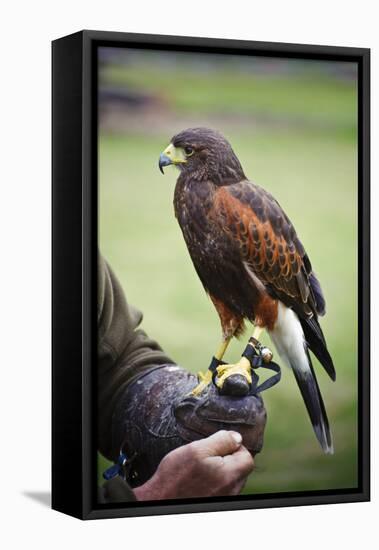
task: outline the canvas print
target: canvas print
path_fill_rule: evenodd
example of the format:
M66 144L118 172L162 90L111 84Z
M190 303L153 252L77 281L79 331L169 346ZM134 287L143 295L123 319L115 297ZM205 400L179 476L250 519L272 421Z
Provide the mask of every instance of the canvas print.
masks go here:
M352 62L243 55L200 53L104 46L98 48L98 258L97 467L98 503L104 504L263 495L279 495L354 489L358 486L358 434L357 417L358 375L358 168L357 164L358 86L357 64Z

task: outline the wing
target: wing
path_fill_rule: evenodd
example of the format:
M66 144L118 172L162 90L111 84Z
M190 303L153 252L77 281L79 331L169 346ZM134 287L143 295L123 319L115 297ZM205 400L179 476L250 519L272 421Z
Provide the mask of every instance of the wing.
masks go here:
M275 199L266 191L248 181L218 188L214 198L213 218L223 231L229 235L239 248L242 262L245 268L254 279L255 276L272 296L279 299L287 306L293 308L300 317L306 319L318 314L322 315L325 310L325 303L320 286L312 270L312 266L291 222Z
M213 210L210 215L221 230L227 234L239 250L243 267L257 286L262 284L270 295L280 300L297 313L308 345L333 380L336 376L332 359L328 351L324 336L316 316L325 314L325 302L320 285L312 269L311 263L300 241L292 224L276 200L265 190L246 180L239 183L227 186L219 187L215 194Z

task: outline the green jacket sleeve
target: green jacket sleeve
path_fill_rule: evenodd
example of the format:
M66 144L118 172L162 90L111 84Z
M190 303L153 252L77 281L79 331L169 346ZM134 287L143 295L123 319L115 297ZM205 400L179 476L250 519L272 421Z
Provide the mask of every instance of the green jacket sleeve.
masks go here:
M128 304L120 284L110 267L99 254L98 275L98 308L97 312L98 328L98 447L102 454L108 458L112 459L111 450L111 425L113 412L118 401L128 384L143 372L157 365L174 363L161 349L157 343L146 335L139 327L142 320L142 313Z

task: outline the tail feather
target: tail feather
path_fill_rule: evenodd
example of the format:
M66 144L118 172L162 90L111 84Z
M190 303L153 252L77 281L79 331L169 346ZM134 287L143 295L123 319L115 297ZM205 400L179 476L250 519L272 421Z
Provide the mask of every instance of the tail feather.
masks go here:
M305 350L309 364L309 372L299 370L296 366L292 366L293 372L308 412L316 436L321 446L326 454L334 454L334 449L328 419L325 407L317 381L308 351Z
M270 331L270 335L280 356L283 358L292 369L310 418L314 431L319 442L325 453L334 454L333 446L329 423L325 407L317 381L309 353L308 348L309 343L301 322L295 312L279 302L278 317L273 330ZM320 328L320 332L318 340L323 340L325 350L327 351L325 341ZM314 351L312 347L309 346L312 351Z

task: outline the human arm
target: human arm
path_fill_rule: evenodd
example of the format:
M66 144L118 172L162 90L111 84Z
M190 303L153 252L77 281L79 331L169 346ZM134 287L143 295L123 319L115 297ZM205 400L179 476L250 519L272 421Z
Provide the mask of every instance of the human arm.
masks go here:
M98 446L103 455L116 462L121 448L126 446L128 455L137 454L137 460L133 462L139 474L137 481L133 480L134 492L126 481L119 476L106 482L99 492L99 502L120 502L138 499L143 500L233 494L239 492L252 468L252 453L259 452L262 442L265 419L263 402L254 395L238 402L220 396L212 384L209 388L209 393L201 398L187 398L190 392L197 383L197 378L173 363L154 340L148 337L139 327L142 315L127 303L122 289L110 266L100 257L98 278L99 284L98 316L99 338L98 363ZM243 433L245 446L234 448L230 433L219 429L229 425L228 429ZM214 432L222 433L213 441ZM196 442L184 444L199 438ZM142 432L142 437L135 436ZM163 432L167 437L160 437Z

